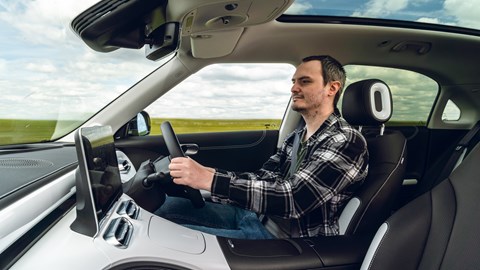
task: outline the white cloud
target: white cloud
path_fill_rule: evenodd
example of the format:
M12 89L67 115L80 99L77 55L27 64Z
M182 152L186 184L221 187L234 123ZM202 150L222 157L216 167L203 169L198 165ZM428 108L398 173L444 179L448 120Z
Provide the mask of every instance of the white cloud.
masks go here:
M433 18L423 17L416 20L419 22L428 23L435 24L439 24L441 23L439 19L437 18Z
M306 2L299 1L297 0L291 5L285 13L290 14L305 14L307 10L311 9L313 7L310 3Z
M86 112L94 113L160 64L145 59L142 50L132 50L107 54L95 52L89 48L74 34L69 25L72 18L97 1L37 0L32 1L20 0L18 1L0 2L0 17L1 31L10 37L6 39L0 39L0 85L3 97L0 101L0 118L36 118L45 119L55 117L74 118Z
M96 0L68 1L60 0L36 0L32 1L24 0L19 0L14 2L6 2L0 3L6 11L0 13L0 19L8 23L19 32L28 43L53 45L62 42L69 41L65 38L70 34L69 24L73 17L98 1Z
M396 1L388 0L372 0L367 2L363 10L354 12L353 16L364 17L384 17L391 13L393 13L405 9L408 5L408 0L394 0Z
M281 118L284 112L290 96L291 78L295 68L287 64L250 64L246 65L215 65L207 67L193 75L166 94L159 100L146 109L154 117L192 118L220 118L237 119L246 118L250 119L261 118Z
M400 70L389 68L356 66L347 66L347 84L368 78L377 78L383 80L389 87L392 93L394 106L394 110L392 120L406 120L410 121L415 120L422 121L426 121L438 91L438 84L431 79L418 73L404 70Z
M480 14L480 6L478 2L473 0L445 0L444 4L444 8L447 13L455 17L459 25L466 27L472 28L476 28L476 29L480 28L480 21L478 18L478 14Z
M28 63L26 67L27 70L38 72L47 73L52 73L57 71L57 69L53 63Z
M0 74L5 73L6 71L7 64L8 62L4 59L0 59Z

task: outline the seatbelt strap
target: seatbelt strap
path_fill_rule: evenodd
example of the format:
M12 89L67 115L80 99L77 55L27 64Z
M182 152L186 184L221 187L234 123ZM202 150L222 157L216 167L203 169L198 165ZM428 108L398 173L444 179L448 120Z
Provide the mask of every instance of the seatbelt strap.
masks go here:
M450 157L448 161L444 167L437 181L441 181L448 177L453 170L460 164L467 150L467 148L472 140L479 131L480 129L480 120L474 126L460 141L457 145L454 151Z
M291 162L289 170L289 176L292 176L296 171L298 159L298 150L301 143L301 130L305 123L303 120L299 121L298 125L295 131L295 136L294 141L292 147L291 158ZM290 222L290 236L294 238L299 237L300 235L300 229L299 229L297 220L293 219Z
M297 166L298 158L298 151L300 143L300 132L299 130L295 130L295 135L292 147L291 158L291 162L289 170L289 176L292 176L295 172Z
M287 175L289 177L294 174L297 166L298 158L298 153L299 145L301 144L300 139L301 135L301 131L305 123L302 117L297 125L295 130L294 141L292 145L291 159L291 163ZM283 232L287 233L290 230L290 237L299 237L299 230L295 224L294 226L295 220L285 221L290 222L284 226L283 224L278 224L272 219L263 214L258 216L263 225L267 225L270 227L278 227L279 229L274 230ZM273 223L273 225L267 223ZM293 231L292 228L296 228Z
M291 162L288 176L289 176L293 175L296 171L297 164L298 160L298 150L301 143L300 140L301 134L301 130L305 124L303 117L299 122L296 129L295 130L295 135L292 147L291 158Z

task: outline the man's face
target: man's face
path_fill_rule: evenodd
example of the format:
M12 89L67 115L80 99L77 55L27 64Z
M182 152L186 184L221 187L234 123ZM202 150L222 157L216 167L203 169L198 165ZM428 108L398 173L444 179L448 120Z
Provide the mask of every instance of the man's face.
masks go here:
M298 66L293 76L292 81L293 84L291 89L292 99L292 110L302 113L314 113L318 112L320 107L327 106L327 102L331 102L327 97L327 90L330 85L324 85L321 62L315 60L302 63Z

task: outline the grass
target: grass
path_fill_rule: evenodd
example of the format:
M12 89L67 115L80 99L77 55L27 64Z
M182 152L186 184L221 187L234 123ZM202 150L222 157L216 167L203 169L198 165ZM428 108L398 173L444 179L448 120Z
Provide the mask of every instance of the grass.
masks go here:
M54 120L29 120L7 119L0 119L0 145L4 145L25 143L46 141L51 140L56 128L62 127L66 130L73 129L81 124L77 121L68 121L58 122ZM277 119L254 119L238 120L234 119L220 120L192 119L168 119L171 123L176 133L180 134L185 133L212 132L252 130L275 129L279 129L281 120ZM151 118L151 125L152 129L150 134L157 135L161 134L160 128L160 124L167 119L157 118Z
M0 119L0 145L14 144L19 143L36 142L40 141L49 140L52 136L56 126L57 121L51 120L36 120Z
M214 132L234 131L251 130L279 129L281 121L280 119L246 119L242 120L234 119L210 120L204 119L168 119L172 126L175 132L179 134L184 133ZM160 124L167 119L157 118L151 118L151 134L158 135L156 134L161 134L160 128Z
M81 124L79 121L66 121L58 122L54 120L29 120L7 119L0 119L0 145L4 145L25 143L46 141L51 140L54 135L55 129L60 127L67 131L75 128ZM213 132L237 131L252 130L279 129L281 121L280 119L226 119L218 120L196 119L168 119L171 122L175 132L179 134L186 133ZM160 124L167 119L159 118L151 118L151 135L161 135ZM424 126L426 123L418 122L409 122L405 121L393 122L388 123L389 126L413 126L417 125Z

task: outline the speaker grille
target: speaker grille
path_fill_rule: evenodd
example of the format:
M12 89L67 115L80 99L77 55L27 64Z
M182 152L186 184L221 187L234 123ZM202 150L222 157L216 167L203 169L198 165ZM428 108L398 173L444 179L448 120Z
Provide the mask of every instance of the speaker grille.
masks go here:
M6 159L0 159L0 168L36 168L49 167L55 165L51 162L46 160L37 159L15 158L10 158Z

